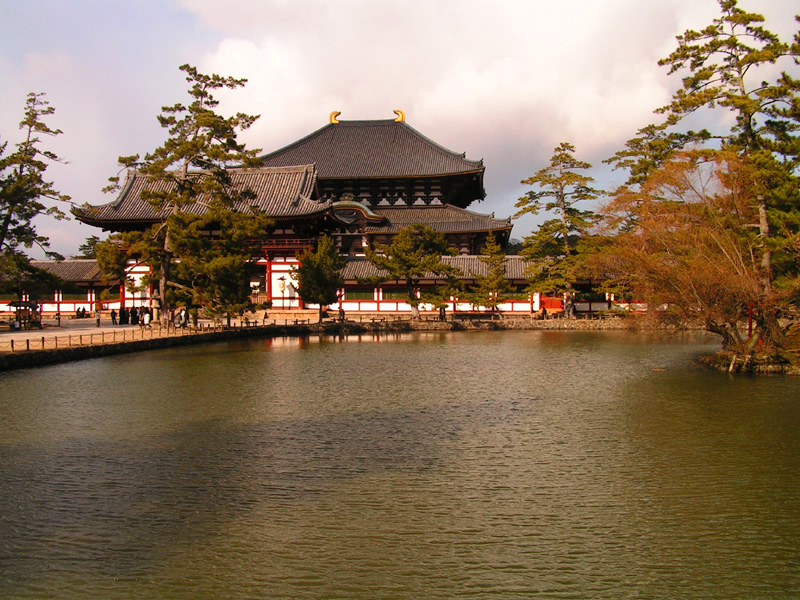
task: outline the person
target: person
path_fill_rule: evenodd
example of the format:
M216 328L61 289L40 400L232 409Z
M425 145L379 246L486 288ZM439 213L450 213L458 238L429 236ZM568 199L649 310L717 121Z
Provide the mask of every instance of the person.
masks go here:
M101 316L101 309L98 307L96 310L96 325L99 329L100 326Z
M129 316L128 315L128 309L123 306L120 310L119 313L119 324L122 325L127 325Z
M188 324L189 316L188 312L184 307L181 312L182 317L181 318L181 326L182 328L186 328Z
M117 315L116 310L112 308L110 315L111 321L113 326L117 326Z
M340 307L338 312L339 318L339 320L342 324L345 320L345 312L343 308L341 307Z
M144 328L151 329L151 318L152 318L149 310L145 309L143 313L143 322Z
M130 323L133 325L138 325L139 323L139 311L137 307L133 306L130 310Z

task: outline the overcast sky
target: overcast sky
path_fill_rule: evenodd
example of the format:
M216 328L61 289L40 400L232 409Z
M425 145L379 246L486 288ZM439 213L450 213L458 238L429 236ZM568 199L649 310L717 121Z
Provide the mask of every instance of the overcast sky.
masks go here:
M643 126L655 120L652 110L666 103L680 82L656 64L676 47L675 35L708 25L720 12L715 0L251 0L0 0L0 138L15 143L27 92L45 92L56 112L47 123L65 133L46 144L70 163L49 168L47 176L77 203L101 204L114 199L100 191L117 171L118 156L149 152L166 138L156 119L162 106L186 101L186 83L177 66L189 62L202 72L248 78L247 87L221 96L220 114L238 111L262 116L242 137L249 147L273 151L325 125L332 110L341 111L340 119L394 119L393 109L404 110L408 124L447 148L485 161L487 199L469 208L501 217L512 216L516 200L527 188L519 182L546 165L556 144L567 140L577 146L577 156L598 166L592 173L603 187L611 187L625 177L600 165ZM797 0L740 0L740 8L765 14L767 27L789 41L796 28ZM106 235L76 221L59 221L40 220L39 232L50 236L52 249L69 256L90 234ZM536 218L516 220L512 237L522 238L535 226Z

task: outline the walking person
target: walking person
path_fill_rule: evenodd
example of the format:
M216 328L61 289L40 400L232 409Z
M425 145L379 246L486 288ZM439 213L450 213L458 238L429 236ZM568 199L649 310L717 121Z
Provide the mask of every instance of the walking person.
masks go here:
M112 309L110 313L110 316L113 327L117 325L117 314L115 310L116 309Z

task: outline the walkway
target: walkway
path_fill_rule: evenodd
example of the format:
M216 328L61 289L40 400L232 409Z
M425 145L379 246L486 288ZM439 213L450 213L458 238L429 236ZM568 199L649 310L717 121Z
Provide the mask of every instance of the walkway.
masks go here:
M36 351L117 343L172 337L179 337L223 330L223 327L208 320L201 320L196 327L189 327L183 329L171 327L165 328L159 323L153 323L150 329L145 329L137 325L113 326L106 316L98 329L94 318L78 319L62 319L60 326L56 320L45 319L43 330L35 329L20 331L12 331L5 325L0 325L0 353ZM237 321L232 324L232 329L272 323L272 321L243 323Z

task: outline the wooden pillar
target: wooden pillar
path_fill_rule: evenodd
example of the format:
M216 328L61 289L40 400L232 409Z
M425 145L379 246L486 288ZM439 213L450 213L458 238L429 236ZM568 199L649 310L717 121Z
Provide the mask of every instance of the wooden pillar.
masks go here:
M272 300L272 268L271 259L269 253L265 253L265 257L267 262L265 267L266 275L266 290L267 300L271 306Z

